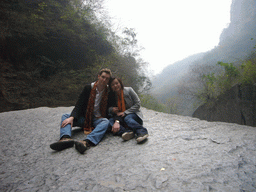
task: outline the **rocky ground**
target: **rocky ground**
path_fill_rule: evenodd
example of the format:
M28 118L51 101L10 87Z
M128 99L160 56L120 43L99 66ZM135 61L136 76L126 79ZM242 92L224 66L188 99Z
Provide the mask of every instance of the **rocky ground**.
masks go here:
M135 139L125 142L119 137L108 134L99 145L91 148L82 155L72 148L60 152L56 152L50 149L49 145L58 140L61 114L72 111L72 107L60 107L58 108L40 108L0 113L0 126L1 132L0 155L0 191L49 191L53 192L60 191L64 192L77 191L112 191L116 192L123 191L230 191L256 191L256 128L228 123L203 121L195 118L160 113L142 108L144 116L144 124L150 135L147 141L142 144L137 144ZM75 128L73 138L77 140L85 138L84 133Z

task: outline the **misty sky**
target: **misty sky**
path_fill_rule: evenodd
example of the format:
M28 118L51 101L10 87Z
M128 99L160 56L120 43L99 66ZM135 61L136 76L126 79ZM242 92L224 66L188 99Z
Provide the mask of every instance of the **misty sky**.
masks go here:
M227 27L230 21L230 7L233 0L159 0L155 1L151 0L106 0L105 5L109 12L109 16L113 17L113 22L122 27L135 28L139 44L146 49L141 52L142 59L149 63L150 68L154 74L161 72L163 68L196 53L204 52L210 50L218 45L220 35L223 29Z

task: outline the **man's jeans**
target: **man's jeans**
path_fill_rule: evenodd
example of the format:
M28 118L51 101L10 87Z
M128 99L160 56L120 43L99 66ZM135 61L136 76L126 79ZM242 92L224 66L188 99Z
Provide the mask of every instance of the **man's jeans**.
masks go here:
M137 136L143 135L148 133L147 129L142 126L143 122L141 118L136 114L134 113L130 113L132 114L129 114L124 117L124 121L128 127L130 128L128 129L123 127L123 126L120 125L120 129L118 133L115 135L121 136L124 132L128 132L132 130L136 135L137 133ZM114 119L112 117L109 121L111 127L112 127L114 123Z
M93 127L95 127L93 131L88 135L86 139L90 140L93 144L97 145L101 140L104 136L109 126L109 120L106 118L93 118ZM62 128L61 126L60 131L60 138L61 138L65 135L70 136L71 138L71 134L72 128L70 124L69 124ZM78 119L73 121L73 127L83 127L85 119L85 117L81 117ZM64 114L61 119L61 124L66 119L70 117L70 114Z

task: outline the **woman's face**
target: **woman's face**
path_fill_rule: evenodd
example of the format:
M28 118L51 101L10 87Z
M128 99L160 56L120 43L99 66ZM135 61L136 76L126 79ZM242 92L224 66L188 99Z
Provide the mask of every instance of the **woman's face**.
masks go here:
M116 79L114 79L111 83L111 88L114 92L118 92L121 91L121 86L120 82Z

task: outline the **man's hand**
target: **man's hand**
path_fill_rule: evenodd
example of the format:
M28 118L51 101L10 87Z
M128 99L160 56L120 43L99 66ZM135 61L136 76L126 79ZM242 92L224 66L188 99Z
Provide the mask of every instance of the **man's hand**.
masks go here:
M112 132L115 133L119 131L120 129L120 124L117 122L115 122L112 127Z
M74 117L70 117L68 118L63 121L61 126L62 128L69 124L71 124L71 127L73 127L73 123Z
M124 112L119 112L118 111L117 116L124 117L125 116Z

